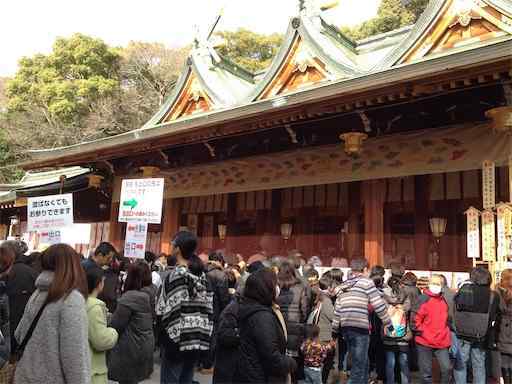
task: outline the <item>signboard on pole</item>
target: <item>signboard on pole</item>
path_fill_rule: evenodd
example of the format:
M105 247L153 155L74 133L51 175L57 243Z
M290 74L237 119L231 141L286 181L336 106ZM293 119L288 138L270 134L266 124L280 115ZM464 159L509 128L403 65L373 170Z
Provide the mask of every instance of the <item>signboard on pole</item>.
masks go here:
M73 198L72 194L62 194L56 195L28 198L27 205L27 229L29 232L53 230L73 225Z
M145 251L147 234L148 224L146 223L128 223L127 225L124 252L124 257L135 258L139 258L143 259L145 255Z
M497 205L497 215L498 237L498 260L503 263L508 261L510 254L510 235L511 233L510 226L512 223L512 209L509 204L501 203Z
M479 223L480 211L474 207L470 207L465 213L467 218L467 258L478 259L480 256L480 236Z
M144 179L126 179L122 181L119 213L118 222L139 223L141 222L159 224L161 222L164 185L164 178L148 178Z

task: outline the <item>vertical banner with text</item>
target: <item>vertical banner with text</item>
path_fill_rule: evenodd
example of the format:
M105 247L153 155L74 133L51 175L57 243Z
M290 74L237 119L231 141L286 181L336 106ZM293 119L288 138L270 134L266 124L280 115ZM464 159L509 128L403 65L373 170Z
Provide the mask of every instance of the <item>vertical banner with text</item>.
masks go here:
M507 262L510 255L510 241L512 218L512 208L509 204L501 203L497 205L497 215L498 237L498 260L502 262Z
M482 185L483 201L483 206L484 210L493 209L495 206L496 187L495 184L495 162L491 161L484 161L483 164Z
M479 225L480 211L474 207L470 207L465 213L467 218L467 257L469 258L476 259L480 258L480 234Z
M483 261L496 261L496 246L495 223L494 214L492 210L484 210L481 215L482 215L482 237Z

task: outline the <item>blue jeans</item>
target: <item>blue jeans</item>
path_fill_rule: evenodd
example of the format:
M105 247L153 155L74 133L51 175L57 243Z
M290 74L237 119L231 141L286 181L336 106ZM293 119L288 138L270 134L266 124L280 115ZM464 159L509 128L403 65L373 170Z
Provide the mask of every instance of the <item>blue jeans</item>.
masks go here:
M396 383L395 378L395 374L396 354L398 354L398 358L400 367L401 384L408 384L410 381L410 374L408 358L408 352L404 352L400 351L399 352L391 351L386 351L386 384L392 384Z
M453 364L454 370L458 370L465 369L465 364L463 360L460 348L460 343L455 332L451 331L451 346L449 350L450 356L450 357L453 361Z
M456 384L467 384L467 363L471 357L471 361L473 376L473 384L486 384L486 351L479 348L472 347L470 342L460 339L459 340L459 348L463 365L458 369L454 369L454 378Z
M341 371L346 372L348 371L348 359L347 346L345 341L342 337L338 337L338 369L341 373Z
M165 354L162 354L161 372L160 379L160 384L173 384L177 383L182 384L191 384L193 380L194 368L198 360L198 355L193 352L187 352L183 353L179 352L171 359Z
M417 343L418 363L422 378L421 384L432 384L432 364L433 356L435 355L439 365L441 377L439 382L442 384L448 384L450 376L450 362L448 348L444 349L434 349L418 344Z
M368 384L369 368L368 352L370 339L369 334L365 334L349 329L342 329L342 335L347 345L347 349L352 359L351 372L348 384Z
M304 367L305 383L308 384L322 384L322 369L320 368Z

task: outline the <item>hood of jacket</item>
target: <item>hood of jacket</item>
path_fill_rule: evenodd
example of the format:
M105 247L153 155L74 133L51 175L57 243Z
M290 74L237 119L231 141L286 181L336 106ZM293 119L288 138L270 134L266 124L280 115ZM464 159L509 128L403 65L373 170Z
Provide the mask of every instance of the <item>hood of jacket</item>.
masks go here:
M201 275L197 276L189 272L188 268L185 266L177 266L174 271L174 274L177 276L184 277L187 284L188 289L190 297L194 298L201 292L207 291L209 286L208 285L208 281L205 273L201 273Z
M215 261L209 261L206 266L206 271L209 272L216 270L222 271L223 270L223 266L219 262Z
M272 313L272 308L261 304L254 300L249 298L244 298L240 299L239 313L239 317L240 321L246 320L253 315L258 312L268 312Z
M152 313L149 296L146 292L134 290L131 290L124 293L118 301L118 303L126 306L132 310L136 312L148 313Z
M55 272L46 270L41 272L41 273L37 278L35 284L36 288L40 290L41 291L48 291L49 288L54 278L54 273Z
M88 312L93 308L97 306L104 307L106 310L106 304L102 301L99 299L95 297L89 296L87 299L86 304L87 313Z

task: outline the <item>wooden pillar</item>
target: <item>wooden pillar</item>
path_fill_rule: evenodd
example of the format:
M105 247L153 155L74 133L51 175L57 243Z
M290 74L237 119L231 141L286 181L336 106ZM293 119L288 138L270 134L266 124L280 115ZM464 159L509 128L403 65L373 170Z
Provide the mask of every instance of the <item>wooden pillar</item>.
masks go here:
M162 229L160 241L160 249L162 253L170 254L170 243L174 235L178 232L180 224L180 219L183 199L169 198L164 200L163 207L164 213L162 219Z
M115 247L118 252L124 249L123 238L122 234L123 228L123 223L118 222L119 210L120 202L112 202L110 215L109 234L108 241Z
M346 250L346 256L349 262L353 257L362 257L361 246L361 235L360 231L361 227L360 219L361 209L361 193L360 182L349 183L349 205L348 228L348 238Z
M237 216L237 193L229 193L227 199L227 229L226 240L225 244L228 251L236 251L237 222L236 216Z
M378 265L383 265L384 259L384 211L385 191L386 185L385 180L370 180L363 182L362 188L362 195L364 207L365 232L364 245L365 257L371 266Z
M415 177L415 228L414 246L415 250L415 269L429 269L429 257L428 253L429 247L429 239L430 235L428 222L429 222L429 175L420 175Z

